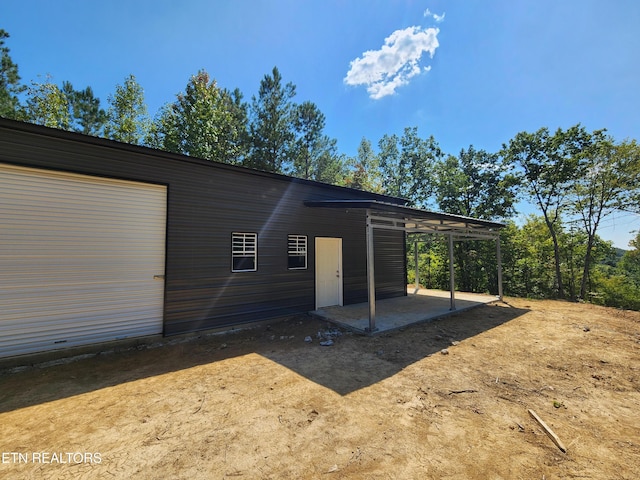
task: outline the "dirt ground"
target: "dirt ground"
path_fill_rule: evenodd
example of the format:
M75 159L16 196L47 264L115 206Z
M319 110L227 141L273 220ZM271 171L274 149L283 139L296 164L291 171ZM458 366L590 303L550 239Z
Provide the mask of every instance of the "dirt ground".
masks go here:
M103 354L59 365L40 365L0 372L0 478L299 479L633 479L640 473L640 313L563 302L508 299L506 304L491 305L372 338L342 333L332 346L320 346L317 334L332 329L327 324L304 316L234 334L206 336L159 347L147 347ZM563 454L527 412L533 408L568 448Z

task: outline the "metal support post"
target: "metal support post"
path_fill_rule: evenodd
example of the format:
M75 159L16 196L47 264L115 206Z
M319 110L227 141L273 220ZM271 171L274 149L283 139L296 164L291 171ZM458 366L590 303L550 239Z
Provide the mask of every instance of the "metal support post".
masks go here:
M497 266L497 272L498 292L498 296L501 301L503 300L503 293L502 270L502 261L501 252L500 235L496 239L496 244Z
M369 325L368 329L369 333L373 333L376 330L375 321L376 310L375 305L375 276L374 265L375 261L374 250L374 245L373 228L370 210L366 210L366 229L367 251L367 275L368 295L369 317Z
M419 245L417 240L415 240L414 243L414 247L415 269L415 289L414 293L418 292L420 288L419 269L419 254L418 247Z
M455 275L454 254L454 250L453 235L449 233L449 260L450 282L450 310L455 310Z

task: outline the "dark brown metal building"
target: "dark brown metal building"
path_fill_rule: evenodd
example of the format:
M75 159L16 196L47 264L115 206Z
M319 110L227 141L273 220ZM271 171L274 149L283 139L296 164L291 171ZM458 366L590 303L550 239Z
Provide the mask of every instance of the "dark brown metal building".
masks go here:
M401 199L246 169L0 118L0 358L130 337L157 334L167 335L230 326L313 310L322 306L364 302L368 299L366 213L362 208L322 208L322 201L345 200L378 202L401 206ZM400 230L380 230L375 237L375 297L387 298L406 295L405 232Z

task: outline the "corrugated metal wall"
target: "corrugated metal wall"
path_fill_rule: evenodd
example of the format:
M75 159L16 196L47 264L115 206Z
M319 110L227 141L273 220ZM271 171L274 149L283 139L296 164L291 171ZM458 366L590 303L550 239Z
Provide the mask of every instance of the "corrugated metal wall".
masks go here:
M366 301L366 264L364 211L304 207L305 200L378 198L367 193L276 176L155 151L9 121L0 120L0 162L8 162L168 185L166 284L164 333L170 334L231 325L312 310L314 306L314 237L343 237L344 304ZM377 232L376 236L378 293L380 297L405 295L404 244L402 232ZM254 232L258 234L258 271L231 273L231 232ZM287 234L307 235L309 239L308 270L287 270Z

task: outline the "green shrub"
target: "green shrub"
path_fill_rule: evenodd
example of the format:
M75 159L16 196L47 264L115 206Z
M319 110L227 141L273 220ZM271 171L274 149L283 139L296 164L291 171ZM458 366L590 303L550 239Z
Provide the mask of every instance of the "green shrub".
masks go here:
M590 295L590 299L593 303L602 305L615 307L632 310L640 310L640 288L630 279L626 276L622 275L614 275L607 277L601 277L598 279L597 292Z

